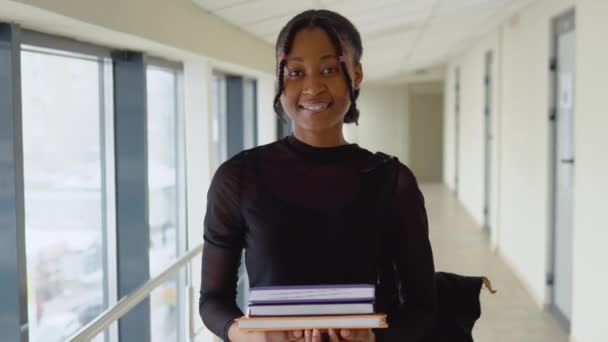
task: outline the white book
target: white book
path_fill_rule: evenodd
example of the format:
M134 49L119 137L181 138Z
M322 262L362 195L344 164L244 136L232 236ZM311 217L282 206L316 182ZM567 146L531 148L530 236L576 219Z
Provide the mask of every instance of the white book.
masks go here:
M291 330L314 329L340 329L344 328L351 329L387 328L386 315L382 314L376 314L374 315L329 316L318 316L278 317L243 317L236 320L240 329L251 331L272 331Z
M332 303L327 304L296 304L274 305L256 305L248 307L248 316L304 316L327 315L344 315L367 314L374 314L374 307L372 303L340 303L336 304Z
M302 286L285 286L257 287L251 288L249 300L250 304L263 304L316 303L328 302L326 303L373 301L375 296L375 289L374 285L362 284L356 284L352 285L324 285Z

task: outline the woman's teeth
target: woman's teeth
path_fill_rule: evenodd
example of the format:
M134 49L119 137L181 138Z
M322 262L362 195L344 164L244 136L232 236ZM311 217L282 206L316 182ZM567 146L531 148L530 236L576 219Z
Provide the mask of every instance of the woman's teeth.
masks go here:
M301 107L306 110L313 111L319 111L324 110L329 106L326 104L309 104L307 105L302 105Z

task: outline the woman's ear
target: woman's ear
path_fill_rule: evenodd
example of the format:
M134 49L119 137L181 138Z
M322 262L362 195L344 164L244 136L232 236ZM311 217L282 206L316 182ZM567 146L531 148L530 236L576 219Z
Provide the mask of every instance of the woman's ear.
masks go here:
M354 84L354 90L359 90L360 88L361 83L363 79L363 72L362 65L363 64L359 63L355 66L354 71L354 76L353 80Z

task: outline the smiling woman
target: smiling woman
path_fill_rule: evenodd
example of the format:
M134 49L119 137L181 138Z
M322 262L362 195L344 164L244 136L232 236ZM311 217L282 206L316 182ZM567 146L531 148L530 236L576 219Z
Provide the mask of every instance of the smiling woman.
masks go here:
M359 94L359 88L363 78L363 70L360 62L363 51L360 35L352 23L336 13L325 11L316 11L317 14L326 13L325 17L318 15L314 18L308 18L314 11L307 11L293 18L279 33L276 45L278 68L278 90L274 103L275 110L280 116L286 113L295 121L294 135L303 139L319 137L311 131L330 130L322 136L340 137L339 143L346 143L341 133L342 123L358 123L359 112L356 106L356 100ZM316 115L314 120L305 115L300 116L302 110L311 114L331 108L327 114L319 119ZM335 141L317 141L315 146L330 146L336 143ZM336 15L326 15L331 13Z
M219 166L209 189L205 225L200 311L203 321L210 330L227 341L307 341L421 341L431 332L436 304L433 257L428 237L427 216L422 195L412 172L395 158L381 153L375 154L343 139L342 128L344 123L358 123L359 113L356 104L363 75L360 61L363 50L359 33L349 20L334 12L323 10L310 10L297 15L280 32L276 44L277 72L277 92L274 102L275 111L281 116L288 115L295 124L292 135L271 144L244 151ZM327 284L370 284L375 286L376 300L375 311L387 314L390 328L384 330L356 329L297 330L288 332L246 332L236 327L235 319L243 315L235 303L237 274L243 248L250 286L322 285Z
M343 67L346 66L348 72L355 75L352 88L358 90L363 76L360 62L355 65L350 49L345 49L344 56L338 53L327 32L320 28L308 28L297 33L294 38L292 51L289 56L283 53L282 62L287 70L284 80L284 90L280 99L281 105L295 123L294 131L295 137L314 136L314 131L332 131L331 136L340 136L345 115L352 105L350 94L350 88L345 80Z

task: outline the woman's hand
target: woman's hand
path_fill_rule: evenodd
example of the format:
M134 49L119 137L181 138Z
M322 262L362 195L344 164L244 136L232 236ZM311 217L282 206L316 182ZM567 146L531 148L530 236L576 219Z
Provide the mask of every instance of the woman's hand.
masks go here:
M303 330L286 331L260 332L251 332L239 329L236 324L233 323L230 327L228 333L228 337L231 342L306 342Z
M371 329L328 329L327 331L329 338L329 342L342 342L346 341L357 342L376 342L375 335ZM314 329L316 330L305 330L305 342L322 342L322 331Z

